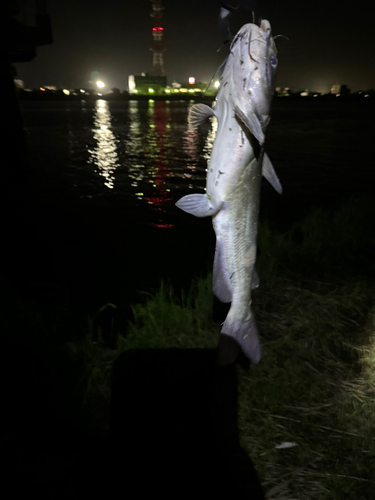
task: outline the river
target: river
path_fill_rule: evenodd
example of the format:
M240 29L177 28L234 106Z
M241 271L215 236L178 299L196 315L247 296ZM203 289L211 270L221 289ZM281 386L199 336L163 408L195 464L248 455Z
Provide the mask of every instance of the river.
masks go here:
M115 302L134 300L140 290L148 290L159 285L161 279L170 279L177 286L189 283L194 276L206 273L212 263L215 241L211 220L195 218L175 208L175 202L183 195L204 190L206 164L211 152L214 134L211 124L206 124L199 132L187 130L187 115L191 103L187 101L110 101L99 99L93 102L77 101L22 102L21 107L29 146L33 180L30 186L34 198L28 243L38 250L31 274L33 281L53 279L65 284L75 302L96 307L108 301ZM284 229L304 215L311 207L335 207L351 196L367 196L373 193L375 177L374 162L374 103L365 100L344 102L279 98L274 101L271 122L267 134L266 149L284 188L281 196L263 179L260 217L269 219L275 226Z

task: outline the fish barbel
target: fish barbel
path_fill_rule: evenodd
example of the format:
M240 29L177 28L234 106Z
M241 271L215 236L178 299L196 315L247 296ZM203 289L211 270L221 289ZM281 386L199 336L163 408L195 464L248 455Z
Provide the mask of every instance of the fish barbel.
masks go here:
M261 179L262 173L278 192L282 193L282 188L270 161L264 152L265 132L270 119L270 108L274 90L272 86L277 65L276 48L272 37L270 23L264 19L259 26L248 23L241 28L232 42L229 55L221 78L219 91L213 108L203 104L194 105L189 114L189 126L197 127L210 117L216 116L218 125L211 156L208 164L205 194L193 194L182 197L176 204L180 209L199 217L212 216L216 239L213 278L213 293L224 303L232 303L220 333L233 337L241 347L245 355L254 363L260 362L261 353L257 330L251 308L251 285L257 282L254 265L256 258L258 221Z

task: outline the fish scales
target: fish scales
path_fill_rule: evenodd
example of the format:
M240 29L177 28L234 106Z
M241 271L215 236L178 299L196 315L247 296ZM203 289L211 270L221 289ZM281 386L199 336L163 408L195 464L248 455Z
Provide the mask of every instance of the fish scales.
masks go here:
M260 346L252 312L250 307L251 301L251 283L254 272L256 253L257 224L259 211L259 197L261 177L261 163L256 158L244 172L243 177L229 202L213 219L213 223L217 239L217 245L221 244L224 251L222 262L224 266L225 280L229 280L228 288L231 292L231 307L222 327L221 333L232 336L241 346L245 354L256 364L260 359ZM213 286L215 295L220 296L220 283L216 282L218 273L214 273ZM218 243L219 239L223 243Z
M251 288L257 285L255 266L261 179L262 173L280 194L282 188L270 161L264 150L265 136L273 93L273 79L277 64L276 50L271 33L271 26L267 20L263 20L260 26L253 24L244 25L233 40L221 80L221 85L213 109L201 103L193 106L189 114L189 126L197 127L210 117L215 116L219 122L207 171L206 194L193 194L182 197L176 204L180 209L199 217L211 216L216 237L213 279L213 293L223 302L232 303L220 333L233 337L253 364L259 362L261 353L258 335L251 306Z

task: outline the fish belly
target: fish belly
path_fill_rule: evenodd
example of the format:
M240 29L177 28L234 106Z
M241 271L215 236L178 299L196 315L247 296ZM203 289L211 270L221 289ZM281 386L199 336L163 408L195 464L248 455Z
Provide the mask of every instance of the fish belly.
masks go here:
M251 282L253 277L256 254L256 245L258 221L261 177L261 158L254 160L245 168L236 188L228 199L223 203L223 207L213 219L213 224L217 240L216 245L213 280L213 290L216 296L223 302L231 302L231 306L222 328L221 333L231 336L238 342L246 356L250 358L253 363L257 363L261 356L258 335L250 305L251 301Z

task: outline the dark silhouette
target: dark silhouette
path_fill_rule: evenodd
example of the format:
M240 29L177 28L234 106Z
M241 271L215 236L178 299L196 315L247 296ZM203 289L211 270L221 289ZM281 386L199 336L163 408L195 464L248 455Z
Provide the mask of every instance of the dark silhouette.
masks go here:
M36 55L36 47L53 43L52 31L49 17L46 12L45 0L39 0L35 2L36 13L35 17L36 27L25 26L15 18L21 12L19 0L7 0L2 3L0 14L0 93L2 97L3 113L2 133L0 135L2 155L9 157L2 169L2 175L8 183L17 182L28 167L26 142L22 119L18 103L14 80L16 73L13 63L18 62L30 62Z
M117 347L117 342L119 334L126 336L129 323L129 321L134 321L134 317L131 305L126 305L118 307L111 303L107 303L99 309L93 317L92 332L92 341L98 343L103 347L115 350Z
M260 23L260 17L256 11L256 0L220 0L220 10L218 27L224 39L224 43L232 42L234 35L241 26L246 23L253 22L259 25ZM232 26L234 19L236 22L234 27Z
M113 372L111 410L111 454L113 462L111 466L117 489L122 487L124 492L137 491L138 496L161 494L166 498L225 498L264 499L263 493L256 473L249 458L239 443L237 420L237 376L234 364L222 368L216 363L216 350L202 349L128 350L116 360Z

